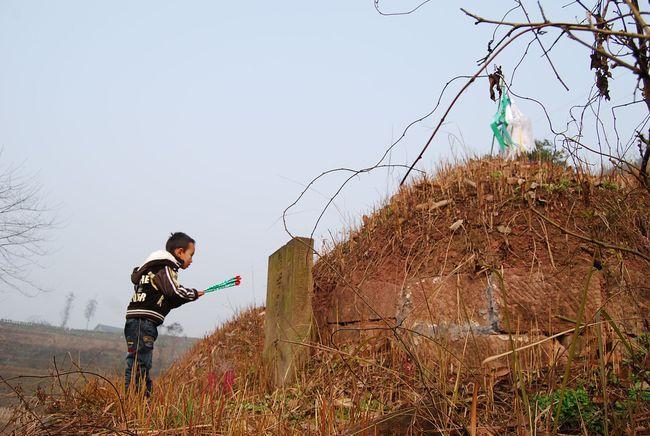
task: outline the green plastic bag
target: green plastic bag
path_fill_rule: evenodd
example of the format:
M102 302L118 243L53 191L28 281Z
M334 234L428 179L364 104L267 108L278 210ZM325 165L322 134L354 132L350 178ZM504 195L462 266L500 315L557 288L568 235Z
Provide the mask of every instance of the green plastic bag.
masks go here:
M508 124L506 120L506 108L511 104L511 100L504 87L502 85L501 92L502 90L498 108L493 121L490 125L495 137L499 143L502 152L505 152L506 148L512 146L513 141L509 132L508 131Z

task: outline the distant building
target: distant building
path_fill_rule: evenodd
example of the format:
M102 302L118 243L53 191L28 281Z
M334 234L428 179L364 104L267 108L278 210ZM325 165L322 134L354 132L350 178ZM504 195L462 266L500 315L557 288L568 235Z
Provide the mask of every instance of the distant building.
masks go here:
M115 333L119 333L123 332L123 328L117 327L101 324L97 324L95 328L94 327L94 331L101 332Z

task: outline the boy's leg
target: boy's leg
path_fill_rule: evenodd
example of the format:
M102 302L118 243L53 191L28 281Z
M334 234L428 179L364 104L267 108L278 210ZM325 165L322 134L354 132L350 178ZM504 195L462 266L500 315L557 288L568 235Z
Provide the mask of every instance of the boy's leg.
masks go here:
M157 329L153 322L146 319L129 319L125 328L125 335L128 349L127 360L127 367L125 373L125 385L128 390L131 379L134 375L136 391L140 389L143 382L146 383L146 396L151 395L152 383L149 375L152 364L153 350L154 342L157 337ZM132 373L135 366L135 374Z
M152 392L152 381L150 375L151 367L152 369L154 343L158 335L157 326L152 322L148 320L144 320L144 324L142 329L143 335L143 343L145 351L142 356L142 363L144 370L144 378L146 385L146 396L149 397Z
M152 325L142 326L142 346L138 361L139 366L141 369L141 380L145 382L146 389L145 393L146 397L150 397L152 390L152 381L150 377L150 371L152 366L153 350L154 344L157 334L157 329ZM154 331L151 331L153 327Z
M150 350L144 354L143 357L144 378L146 385L146 391L145 393L146 397L150 397L152 390L152 380L150 376L150 372L152 367L153 349L153 344L156 339L151 336L147 335L145 338L145 346Z
M127 350L125 374L125 392L129 392L128 391L133 375L133 368L135 361L138 341L137 336L139 320L135 319L127 319L125 324L124 333L127 344Z

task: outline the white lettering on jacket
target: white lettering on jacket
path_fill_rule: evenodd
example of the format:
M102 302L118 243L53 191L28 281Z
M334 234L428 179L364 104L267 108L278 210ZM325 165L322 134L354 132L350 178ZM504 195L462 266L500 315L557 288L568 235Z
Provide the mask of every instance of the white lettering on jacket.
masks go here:
M144 302L146 298L146 293L142 292L135 292L131 300L133 302Z

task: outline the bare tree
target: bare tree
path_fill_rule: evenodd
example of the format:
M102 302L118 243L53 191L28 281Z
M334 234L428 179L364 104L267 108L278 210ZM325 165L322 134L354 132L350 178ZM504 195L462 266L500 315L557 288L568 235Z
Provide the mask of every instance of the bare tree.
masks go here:
M84 315L87 321L86 328L87 330L91 318L93 317L96 311L97 305L97 300L94 298L87 302L86 309L85 307Z
M165 326L167 334L171 336L180 336L183 334L184 330L181 324L177 322L176 322L169 325Z
M53 219L50 215L50 210L42 203L40 187L33 178L22 176L19 166L0 168L0 284L7 288L24 292L28 289L42 290L28 278L29 267L33 265L37 258L45 253L43 246L45 232L53 227Z
M66 328L68 323L73 302L75 298L75 296L73 292L71 292L67 295L64 307L61 313L62 318L61 325L59 325L63 328Z

